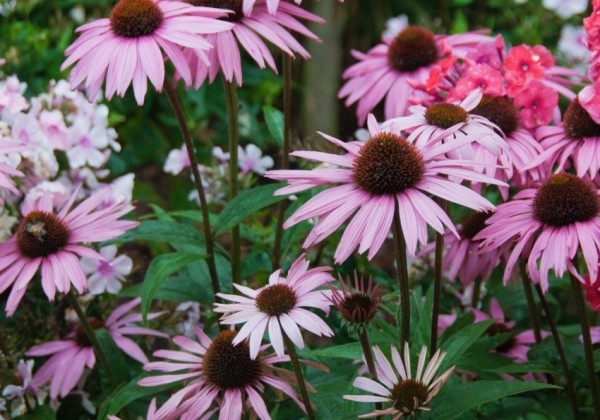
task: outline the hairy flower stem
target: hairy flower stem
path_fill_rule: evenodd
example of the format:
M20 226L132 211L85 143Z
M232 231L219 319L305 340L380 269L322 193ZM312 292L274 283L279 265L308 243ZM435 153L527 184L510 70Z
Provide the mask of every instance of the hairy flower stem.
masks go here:
M598 388L597 379L595 371L594 356L590 332L590 326L582 289L580 282L570 273L570 277L573 291L579 315L582 331L583 343L587 369L589 377L590 386L595 414L597 419L600 419L600 392Z
M300 391L302 400L304 404L308 418L311 420L315 419L314 413L311 404L308 394L306 386L302 373L298 357L294 345L284 332L283 336L285 344L285 346L294 370Z
M75 311L82 326L93 348L95 354L106 373L110 382L115 389L119 386L119 382L97 338L93 329L89 323L88 319L78 301L76 297L71 290L66 296L70 305Z
M444 240L444 233L436 233L435 252L434 279L434 284L432 312L431 334L430 341L431 354L435 354L437 347L437 334L438 328L441 293L442 271ZM439 206L447 213L447 202L444 200L439 200Z
M400 301L402 315L400 333L400 342L401 348L408 342L410 331L410 308L408 276L406 245L400 222L399 211L396 204L393 223L394 248L397 266L397 272L400 291L401 303Z
M559 356L567 382L566 386L574 416L575 419L579 417L579 412L572 374L571 373L563 346L550 308L547 302L540 286L536 285L535 287L543 310L551 331Z
M289 165L289 154L291 151L291 131L292 109L292 57L287 54L283 54L283 99L284 129L283 150L281 164L281 169L287 169ZM278 202L276 220L277 222L273 252L273 267L278 267L281 259L281 244L283 232L283 227L285 211L287 206L287 200Z
M230 182L230 199L235 198L238 194L239 187L238 174L238 147L239 141L238 118L238 103L237 90L234 84L223 79L224 88L226 100L228 116L229 142L229 150L230 156L229 160ZM231 253L232 279L233 283L240 283L241 277L241 255L240 232L239 224L232 228L232 249Z
M542 339L541 336L541 324L537 307L534 298L532 291L531 283L524 260L520 258L520 268L524 291L526 299L528 305L529 317L531 321L533 331L536 343L540 343Z
M359 341L361 345L370 376L372 380L376 381L378 379L373 357L372 350L368 337L366 328L359 328L358 333ZM382 410L382 403L374 403L377 410Z
M471 301L471 307L476 309L479 303L479 299L481 292L482 281L481 277L477 277L474 282Z
M164 84L164 89L179 125L189 158L195 186L199 196L205 240L205 244L207 255L207 263L213 289L215 295L220 292L219 282L216 267L213 241L211 231L209 216L208 204L203 186L193 143L185 118L181 104L173 87L170 80L166 78ZM218 300L220 298L214 297Z

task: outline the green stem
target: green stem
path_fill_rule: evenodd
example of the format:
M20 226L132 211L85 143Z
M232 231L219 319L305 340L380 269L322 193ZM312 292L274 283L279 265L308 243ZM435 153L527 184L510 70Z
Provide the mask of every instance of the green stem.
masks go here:
M475 280L473 288L471 303L471 307L475 309L477 309L477 307L479 303L479 299L481 292L482 281L481 277L477 277Z
M378 379L375 365L372 352L372 349L370 345L366 328L359 328L358 333L359 341L361 345L370 376L372 380L377 381ZM376 410L382 410L382 403L375 403Z
M397 266L397 272L400 291L401 303L400 301L402 317L400 333L400 347L403 348L404 343L408 343L410 331L410 305L409 294L408 273L406 249L405 241L400 222L399 211L396 204L393 223L394 248Z
M284 133L283 151L281 163L281 169L287 169L289 165L289 154L291 151L291 139L292 101L292 57L287 54L283 54L283 102L284 124ZM287 200L278 202L276 220L277 222L273 252L273 268L279 267L281 256L281 244L283 232L283 227L285 211L287 206Z
M97 338L93 329L89 323L88 319L78 301L76 296L71 291L66 295L70 305L75 311L82 326L93 348L95 354L100 364L104 369L113 387L117 388L119 382Z
M297 354L295 350L295 346L287 336L288 335L283 334L286 349L293 367L301 394L301 397L305 407L307 416L310 420L314 420L315 418L311 403L309 398L308 393L301 369L299 361Z
M432 308L432 317L430 342L431 354L435 353L437 349L437 336L439 316L441 296L442 268L443 259L444 237L444 233L436 233L435 254L433 303ZM444 200L440 200L438 205L447 213L447 202Z
M586 365L589 377L590 386L596 418L600 419L600 393L598 388L597 379L595 371L594 356L591 338L589 321L582 289L580 282L570 273L570 277L572 286L579 315L582 331L584 351L585 353Z
M213 292L215 295L220 292L219 282L216 267L213 241L211 231L209 216L208 204L202 182L201 176L198 168L198 164L191 135L187 126L183 110L180 102L170 80L166 78L164 82L164 89L179 125L190 162L195 186L198 193L202 215L203 228L205 239L205 244L207 255L207 263L213 288ZM215 296L218 301L220 299Z
M541 336L541 324L539 316L537 307L533 295L532 290L531 281L527 272L525 261L522 259L520 259L520 266L521 274L525 296L528 305L529 317L531 321L533 331L536 343L540 343L542 339Z
M239 171L238 166L238 147L239 141L238 118L238 103L237 90L234 84L223 79L228 114L229 144L229 150L230 156L229 160L230 180L230 199L235 198L238 194L239 185L238 176ZM240 283L241 277L241 255L240 232L239 224L232 229L232 281L235 283Z
M579 412L573 379L562 343L557 328L556 324L552 315L552 311L547 302L540 286L536 285L535 287L542 307L553 337L567 382L566 386L575 420L579 417Z

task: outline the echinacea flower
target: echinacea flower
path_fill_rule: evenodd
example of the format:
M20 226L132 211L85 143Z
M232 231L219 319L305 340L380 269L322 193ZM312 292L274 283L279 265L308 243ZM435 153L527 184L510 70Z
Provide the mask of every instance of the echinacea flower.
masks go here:
M493 351L504 355L520 363L528 361L528 353L530 349L530 345L535 344L535 335L532 329L527 330L517 333L514 331L515 321L508 321L502 308L496 299L492 298L489 303L489 314L483 312L473 308L469 309L475 316L475 322L480 322L491 319L495 321L486 331L488 336L492 336L500 334L508 334L507 340L498 345ZM545 331L540 331L542 338L548 337L549 333Z
M376 417L384 415L390 415L396 420L406 415L415 416L420 411L430 411L428 405L455 370L453 366L437 377L435 376L446 354L438 349L429 362L425 364L427 348L423 347L420 353L416 373L413 377L408 344L405 342L403 358L395 347L391 346L392 365L376 345L373 349L378 379L377 381L364 377L356 378L353 385L359 389L376 395L343 395L345 399L359 402L391 404L389 407L359 416L361 418Z
M571 161L574 165L577 176L582 177L586 174L593 179L600 170L600 124L596 123L582 106L578 99L571 102L564 115L562 124L558 126L544 126L536 129L536 136L544 150L539 157L530 162L528 168L543 164L552 167L556 164L556 172L560 172L568 168Z
M266 0L267 9L270 14L275 14L279 10L278 8L286 6L285 0L280 3L280 0ZM261 0L243 0L243 14L249 15L253 10L254 5ZM296 4L301 4L302 0L294 0ZM344 2L344 0L339 0L340 2Z
M355 273L354 278L354 287L350 284L350 280L346 283L342 277L339 277L340 289L332 287L332 291L330 297L331 301L342 317L350 328L364 329L375 316L381 302L382 295L379 284L373 284L371 276L367 281Z
M343 76L347 81L339 92L338 97L346 98L345 105L349 106L357 102L358 104L356 113L360 124L364 123L368 114L385 98L385 106L384 115L386 119L403 116L408 106L409 97L419 94L411 85L425 82L436 63L445 58L452 56L464 57L474 46L484 42L494 42L493 38L477 33L470 33L454 35L435 35L427 29L417 26L407 26L395 36L382 36L383 43L377 45L366 53L355 51L351 53L359 62L354 64L344 71Z
M208 60L203 60L193 50L185 49L184 54L191 68L195 87L198 88L207 80L212 84L220 70L225 80L242 85L242 65L239 44L250 55L260 68L270 67L276 73L277 68L273 57L267 45L262 38L268 41L283 52L293 57L296 53L306 59L310 57L309 52L293 37L292 32L303 35L315 41L320 41L318 37L307 28L299 19L317 23L324 23L323 19L295 5L285 2L274 12L267 12L271 0L256 0L252 12L243 12L241 0L187 0L191 4L197 6L208 6L223 9L233 10L232 14L220 18L232 24L231 30L213 33L206 36L207 41L215 47L206 53Z
M419 105L409 107L410 115L391 119L385 122L382 128L394 125L396 129L410 132L407 140L422 148L433 145L437 142L452 142L467 138L472 140L469 144L456 148L448 153L450 157L461 159L473 159L473 146L478 145L486 149L495 156L499 156L502 151L506 151L508 147L502 135L497 132L498 127L488 119L476 113L471 113L481 102L483 95L481 89L475 89L462 101L454 103L436 103L426 107Z
M106 292L113 294L117 294L122 288L122 283L133 268L133 261L126 255L121 255L117 256L117 247L113 244L100 249L99 252L103 259L91 258L82 258L80 262L84 271L88 276L88 285L90 294L97 295Z
M219 420L239 420L243 413L250 409L262 420L270 419L267 407L261 395L266 384L281 391L293 400L304 410L303 406L289 382L289 375L282 379L276 375L289 373L273 365L290 360L287 356L282 357L263 353L268 346L262 346L257 357L251 358L247 339L234 344L237 333L233 331L222 331L212 340L196 327L195 331L199 343L186 337L177 336L172 339L182 350L157 350L153 355L167 361L146 363L143 370L165 372L169 374L146 377L137 383L142 386L156 386L186 380L184 387L169 398L155 414L156 419L179 418L183 420L200 419L216 404L219 411ZM170 373L183 371L186 373Z
M57 291L64 293L69 292L72 283L78 293L83 293L87 288L87 280L77 256L99 259L104 258L93 249L78 244L100 242L112 239L137 226L137 222L118 219L132 210L133 206L124 202L116 202L102 209L98 208L110 193L109 189L94 194L71 210L79 190L77 189L57 215L53 211L51 196L32 203L25 202L21 209L22 217L14 235L0 246L0 294L13 285L5 309L8 316L12 316L26 291L29 282L40 268L42 288L49 300L53 300Z
M333 332L323 320L305 308L316 308L328 313L331 303L327 296L328 291L318 289L334 279L329 273L331 267L321 267L309 269L309 261L302 255L291 265L286 278L281 277L281 268L269 276L269 284L256 290L234 283L235 288L248 297L228 294L216 294L221 298L235 303L227 304L215 303L215 312L224 313L220 320L223 325L245 323L233 341L234 346L249 337L250 355L253 359L257 357L265 330L269 333L270 341L276 353L281 357L285 354L283 333L300 349L305 346L299 326L319 336L332 336Z
M62 339L37 345L28 350L26 355L36 357L50 357L35 373L32 380L33 385L39 387L50 382L50 397L54 400L58 397L64 398L72 391L84 373L85 368L93 369L96 363L96 359L92 345L88 338L82 325L78 324L69 334ZM140 363L148 363L147 358L140 347L126 335L147 335L159 337L167 337L162 333L151 329L138 326L133 323L142 321L142 315L138 313L131 313L132 309L140 304L141 299L137 298L117 307L105 321L89 317L89 323L93 329L105 328L111 336L118 347L126 354ZM161 315L161 313L149 313L146 319L153 319Z
M161 92L165 78L165 56L172 63L187 85L191 85L191 71L181 51L181 46L193 49L200 59L208 62L206 51L213 47L202 35L220 32L232 28L230 23L216 19L225 16L226 12L218 9L197 7L178 1L150 0L120 0L112 9L110 17L96 20L83 25L76 30L81 35L65 52L68 58L60 68L64 70L75 63L70 75L71 89L75 88L85 81L85 85L91 98L95 98L106 76L106 96L109 100L115 94L123 96L131 83L137 103L142 106L147 89L148 78L157 90Z
M388 131L380 129L374 117L370 116L368 125L372 138L366 142L345 142L321 133L323 137L346 151L345 156L313 151L296 151L292 155L315 161L337 165L342 168L319 168L312 170L279 170L269 171L264 175L269 178L288 181L289 185L277 191L276 195L300 192L321 185L342 184L322 191L298 209L284 224L286 228L313 217L320 217L302 246L307 248L321 241L330 235L348 219L353 218L345 229L334 256L336 263L343 263L357 247L360 254L369 249L368 258L372 259L387 238L396 210L399 216L402 230L410 256L415 256L417 242L427 243L427 225L444 234L444 224L458 237L457 232L449 217L427 193L481 212L494 209L494 205L468 188L448 179L450 175L466 180L505 185L472 169L476 163L441 158L448 152L471 142L469 137L433 147L422 147L403 137L391 124Z
M527 259L528 272L534 282L540 285L545 293L549 288L548 273L551 268L560 277L568 270L577 277L581 278L572 261L581 249L590 276L595 279L598 275L600 240L600 191L590 182L571 174L562 173L553 175L542 185L537 188L531 188L518 192L511 201L499 205L494 213L487 221L488 226L475 235L475 240L482 240L482 251L497 249L507 243L515 245L506 264L503 280L507 283L519 258Z

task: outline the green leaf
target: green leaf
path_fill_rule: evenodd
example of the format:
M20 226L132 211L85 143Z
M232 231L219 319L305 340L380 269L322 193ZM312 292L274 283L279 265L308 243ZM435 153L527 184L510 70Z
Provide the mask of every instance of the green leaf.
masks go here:
M50 406L46 405L42 405L37 407L32 411L20 416L14 417L14 420L56 420L56 415L54 411Z
M185 253L170 253L163 254L153 259L149 266L143 283L142 294L141 310L144 322L153 299L163 283L170 275L192 262L205 258L206 256L202 255Z
M197 276L170 276L162 283L154 295L154 299L183 302L192 301L201 303L212 306L213 300L210 296L212 293L212 289L207 293L207 287L211 286L209 281L205 283ZM119 297L141 297L143 293L143 283L139 283L124 289L119 292Z
M129 369L123 353L117 346L109 332L104 328L100 328L95 331L95 335L111 369L111 372L119 384L120 384L129 380ZM105 375L109 380L111 387L115 386L108 372L104 372ZM99 364L100 368L104 369L103 365Z
M457 418L466 412L488 402L496 401L505 397L530 391L552 388L560 388L556 386L542 383L513 381L511 382L505 381L479 381L462 383L453 386L449 385L443 387L441 391L431 402L432 410L421 417L424 419L443 419L448 420Z
M354 360L360 360L362 356L362 349L359 343L355 342L331 347L323 348L303 352L307 355L312 356L332 358L340 358Z
M283 200L286 199L286 196L274 196L273 193L278 189L282 187L282 183L276 183L257 187L244 191L228 203L221 213L214 226L214 235L219 235L231 229L239 224L246 217L261 209Z
M440 368L442 370L446 369L455 363L457 359L461 357L473 344L494 322L494 320L488 320L470 325L469 325L456 332L444 341L440 343L440 348L447 353Z
M178 386L181 382L175 382L153 387L143 387L137 384L140 380L146 377L155 375L155 373L143 372L130 381L113 391L104 401L99 408L98 419L104 419L110 414L115 415L119 413L122 409L126 407L132 402L145 397L157 394L161 392Z
M514 363L507 365L491 369L492 371L510 374L524 374L532 372L547 373L555 373L556 369L550 364L541 362L526 362L524 363Z
M280 146L284 144L284 117L282 112L271 106L267 105L263 107L264 118L269 131L272 136Z
M142 222L137 228L129 231L122 235L115 241L120 243L139 240L143 240L167 242L173 245L204 245L204 235L191 225L189 224L165 220L151 220Z

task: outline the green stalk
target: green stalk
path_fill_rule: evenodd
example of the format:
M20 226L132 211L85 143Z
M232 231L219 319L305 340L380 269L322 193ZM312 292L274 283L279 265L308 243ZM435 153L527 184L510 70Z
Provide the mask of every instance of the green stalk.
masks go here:
M229 145L229 149L230 157L229 161L230 179L230 199L235 198L238 194L239 185L238 176L239 171L238 166L238 147L239 141L238 118L238 103L237 90L234 84L223 79L228 115ZM241 277L241 252L240 233L239 224L232 229L232 249L231 253L232 263L232 281L235 283L240 283Z
M397 271L401 300L401 313L402 315L400 333L400 345L401 349L409 340L410 328L410 304L407 260L406 245L400 222L399 211L396 204L394 215L393 224L394 248L397 266Z
M200 173L198 168L198 164L191 135L187 126L182 106L172 85L170 80L166 78L164 82L164 89L179 125L190 162L195 186L198 193L202 215L203 228L205 239L205 244L207 255L207 263L213 289L215 295L220 292L220 288L219 283L215 260L213 240L211 233L208 205L205 192L203 187ZM217 301L220 299L215 296Z
M521 274L526 300L528 305L529 317L531 321L533 331L536 343L540 343L542 339L541 338L541 324L539 316L537 307L533 296L531 282L527 271L524 259L520 259L520 266Z
M443 258L444 238L444 234L437 232L436 235L435 251L434 284L432 314L431 333L430 342L431 354L435 353L437 349L437 336L439 316L441 296L442 268ZM439 206L447 213L447 202L444 200L439 200Z
M292 57L287 54L283 54L283 102L284 124L284 134L283 151L281 163L281 169L287 169L289 166L289 154L291 151L291 136L292 104ZM279 267L281 256L281 243L282 239L285 210L287 206L287 200L278 202L276 218L277 223L276 228L273 252L273 268Z
M308 393L302 372L297 354L294 345L284 332L283 336L285 344L285 346L294 370L300 391L302 400L305 406L307 416L310 420L314 420L315 418L311 403L309 398Z

